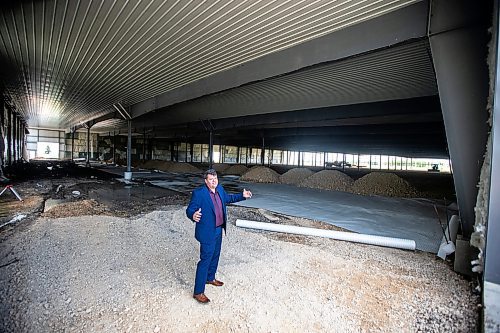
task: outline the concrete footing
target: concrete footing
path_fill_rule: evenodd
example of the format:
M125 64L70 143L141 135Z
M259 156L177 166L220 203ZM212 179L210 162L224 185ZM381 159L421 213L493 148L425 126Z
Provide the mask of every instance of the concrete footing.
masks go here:
M470 241L461 238L461 236L457 236L455 247L456 247L455 251L454 270L459 273L467 276L471 276L474 274L471 269L472 269L471 261L476 259L479 252L478 249L470 245Z

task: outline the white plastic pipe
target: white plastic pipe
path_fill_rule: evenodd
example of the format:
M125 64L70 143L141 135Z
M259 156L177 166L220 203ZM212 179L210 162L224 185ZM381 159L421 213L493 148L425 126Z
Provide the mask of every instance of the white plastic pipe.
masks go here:
M238 219L236 222L236 226L246 228L288 233L312 236L324 237L339 240L348 241L366 244L412 250L416 250L416 244L414 240L396 238L371 235L337 231L311 228L269 223Z

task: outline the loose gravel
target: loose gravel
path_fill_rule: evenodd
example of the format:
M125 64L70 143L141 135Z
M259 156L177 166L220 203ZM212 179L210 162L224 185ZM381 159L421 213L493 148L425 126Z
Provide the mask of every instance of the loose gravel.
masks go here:
M194 239L194 224L184 216L185 205L159 207L156 211L127 218L100 215L59 218L40 217L31 222L1 232L0 263L0 332L309 332L474 332L478 324L477 306L479 299L472 291L472 284L451 270L449 264L427 253L398 250L319 238L249 230L235 227L236 218L268 221L267 213L242 207L229 207L229 226L224 240L218 278L226 283L222 288L207 286L206 293L212 301L207 305L200 305L191 297L199 246ZM316 227L320 222L274 214L280 223Z
M438 259L432 254L399 250L305 236L249 230L235 227L236 218L335 230L339 228L322 222L287 216L266 211L230 205L228 232L224 239L218 278L226 283L222 288L207 286L206 294L213 300L207 305L198 304L192 297L193 282L200 245L194 240L194 224L184 216L187 197L176 194L144 201L102 201L92 199L89 194L115 184L90 178L86 180L68 178L30 181L16 186L26 201L9 201L1 203L8 211L22 212L27 218L0 227L0 332L305 332L475 332L478 328L480 299L474 288L476 284L455 273L450 262ZM341 183L345 174L324 171L312 174L325 182ZM43 201L48 198L68 200L42 213ZM75 189L82 193L76 198L68 197ZM295 171L289 174L299 175L302 171Z

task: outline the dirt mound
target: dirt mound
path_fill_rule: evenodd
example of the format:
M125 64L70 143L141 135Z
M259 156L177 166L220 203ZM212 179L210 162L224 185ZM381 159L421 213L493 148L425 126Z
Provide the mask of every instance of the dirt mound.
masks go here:
M198 173L202 171L189 163L181 162L168 161L158 160L150 160L140 164L139 167L146 169L154 170L158 170L166 172L183 173Z
M309 169L305 168L295 168L289 170L280 176L280 179L281 183L288 184L297 184L301 182L307 178L308 177L314 174L314 172Z
M202 171L201 170L194 166L188 163L184 162L180 162L176 163L172 163L168 168L166 171L170 172L181 173L199 173Z
M351 189L351 192L364 195L378 195L392 197L419 197L418 191L405 180L393 173L373 172L362 177L355 181Z
M242 175L241 180L246 181L264 183L280 183L280 175L276 172L268 167L260 166L254 166Z
M42 214L43 217L52 218L58 218L78 216L103 215L111 215L111 213L107 210L106 206L101 204L95 200L91 199L90 200L82 200L64 203L57 206L47 211Z
M175 163L175 162L170 161L156 160L150 160L140 164L139 167L147 169L154 170L168 171L171 165Z
M344 191L349 192L353 184L353 180L347 175L339 171L335 170L323 170L310 176L299 183L298 186L312 188L328 190Z
M230 165L229 164L221 163L215 163L217 164L213 164L212 168L216 170L218 174L219 173L225 173L224 171L230 167Z
M224 170L224 174L229 175L242 175L248 171L248 169L246 166L242 165L234 165Z

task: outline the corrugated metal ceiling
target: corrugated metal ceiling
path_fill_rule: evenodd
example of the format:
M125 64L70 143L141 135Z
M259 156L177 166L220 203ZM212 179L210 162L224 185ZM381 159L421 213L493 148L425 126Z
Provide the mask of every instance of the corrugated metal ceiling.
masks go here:
M427 39L414 42L335 62L319 65L275 78L251 84L169 107L166 111L169 116L164 123L171 123L257 114L344 105L438 95L437 85Z
M113 111L112 104L119 103L128 106L257 58L298 44L412 4L419 0L297 1L269 1L265 0L243 1L220 0L204 1L103 1L39 1L33 0L1 5L0 25L2 80L17 109L26 119L30 126L68 127ZM329 81L328 72L319 79ZM279 95L281 91L279 87L273 90Z

